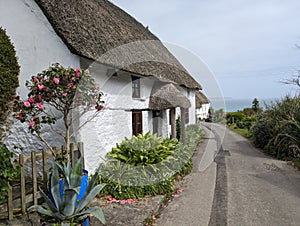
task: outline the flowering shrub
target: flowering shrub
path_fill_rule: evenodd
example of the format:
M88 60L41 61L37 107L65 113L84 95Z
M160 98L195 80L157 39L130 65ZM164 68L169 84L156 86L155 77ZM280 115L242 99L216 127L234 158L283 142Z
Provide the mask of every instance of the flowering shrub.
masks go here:
M65 138L67 150L69 147L71 132L71 126L75 119L72 110L78 107L80 110L79 117L94 107L96 110L93 116L103 109L103 102L101 99L103 93L99 91L99 87L91 76L88 70L75 69L71 68L65 68L57 63L52 65L50 68L32 77L31 80L26 82L26 85L29 90L28 97L26 100L21 100L17 97L14 104L15 118L19 120L20 122L28 124L28 128L31 133L37 135L47 146L52 152L55 155L51 147L41 134L41 128L47 124L53 131ZM60 116L62 116L64 123L64 129L52 127ZM54 107L56 111L52 111Z

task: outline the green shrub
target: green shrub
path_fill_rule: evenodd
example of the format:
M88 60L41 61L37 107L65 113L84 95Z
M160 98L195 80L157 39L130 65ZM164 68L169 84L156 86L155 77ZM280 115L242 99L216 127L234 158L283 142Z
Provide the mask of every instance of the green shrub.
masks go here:
M179 115L176 120L176 137L179 141L180 140L181 134L181 119Z
M135 136L131 139L126 139L115 147L108 153L104 162L103 162L98 183L106 183L105 187L101 192L102 195L111 195L117 199L140 198L146 195L165 194L171 194L174 190L174 180L180 176L184 176L190 172L192 168L192 156L201 135L200 125L187 127L187 146L180 143L175 139L171 139L159 137L149 134Z
M254 143L257 147L262 148L268 153L280 159L290 159L299 157L300 152L299 148L300 142L300 100L299 96L293 98L288 96L281 100L278 100L267 107L266 111L259 115L257 123L254 126L252 130Z
M0 27L0 92L0 123L1 127L0 132L0 139L3 137L5 129L4 128L9 124L5 121L9 113L10 108L9 103L14 99L18 85L19 66L17 60L16 53L12 44L9 38L6 34L5 30Z
M246 117L246 115L242 112L230 112L226 114L226 120L227 124L238 123L245 119Z
M192 149L196 148L197 144L200 142L202 133L202 130L200 126L201 125L195 124L191 125L188 125L186 129L186 141L188 146L191 146Z
M131 165L138 166L145 166L159 163L160 162L165 159L173 153L178 143L178 139L168 139L156 136L158 134L151 135L149 131L145 135L141 134L134 136L130 139L125 138L125 140L120 144L116 144L117 148L112 148L112 151L108 153L109 156Z
M13 156L14 158L14 154L11 152L9 150L5 145L1 145L0 150L1 167L0 176L0 185L1 189L0 198L0 203L6 199L9 189L7 182L10 180L17 179L19 176L19 169L17 165L13 162L12 161Z

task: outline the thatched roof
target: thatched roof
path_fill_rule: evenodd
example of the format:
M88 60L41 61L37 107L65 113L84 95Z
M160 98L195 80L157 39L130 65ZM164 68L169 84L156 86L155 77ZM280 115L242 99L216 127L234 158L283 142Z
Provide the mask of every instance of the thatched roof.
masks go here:
M68 47L72 53L94 60L100 61L102 63L114 66L120 69L145 76L152 76L167 81L171 81L189 88L200 89L201 87L159 40L159 39L140 23L121 9L106 0L35 0L41 8L56 32Z
M195 94L196 98L195 99L196 104L196 108L201 108L202 104L205 104L210 103L209 99L201 92L200 91L196 91Z
M169 83L167 84L163 83L159 83L157 82L153 87L152 91L151 92L149 104L149 109L152 110L163 110L178 107L188 108L191 106L190 102L187 97L182 94L173 84Z

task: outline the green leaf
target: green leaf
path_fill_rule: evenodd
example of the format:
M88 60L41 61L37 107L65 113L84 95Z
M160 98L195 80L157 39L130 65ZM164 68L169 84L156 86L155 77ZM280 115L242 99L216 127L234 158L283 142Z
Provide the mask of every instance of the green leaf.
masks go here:
M83 220L88 216L86 215L91 215L95 217L101 221L101 223L105 225L106 223L105 217L103 212L101 208L102 207L96 206L89 208L88 210L84 211L79 214L75 215L78 216L82 216L77 219L82 220Z
M62 213L66 216L69 217L73 215L75 210L75 206L78 194L79 194L79 188L77 189L68 189L64 191L63 199L63 203L64 205Z
M92 202L94 198L95 198L97 194L99 194L101 190L102 190L104 186L105 188L105 184L101 184L96 186L89 192L87 192L83 198L79 203L77 207L75 212L77 213L83 209L85 207L91 202Z
M53 197L55 204L55 205L59 210L61 207L61 199L60 195L59 184L60 178L57 166L57 165L54 161L52 168L52 172L50 184L51 188L51 193Z
M57 213L59 210L53 203L51 199L50 201L50 199L44 192L40 187L39 189L46 203L50 209L53 213Z
M40 213L41 214L46 215L51 217L55 217L56 215L50 210L46 209L39 205L35 206L36 211Z

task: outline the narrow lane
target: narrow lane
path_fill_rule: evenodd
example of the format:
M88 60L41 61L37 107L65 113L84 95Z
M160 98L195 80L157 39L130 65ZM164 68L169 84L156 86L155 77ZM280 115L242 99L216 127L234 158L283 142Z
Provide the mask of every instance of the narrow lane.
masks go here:
M255 148L248 140L218 124L208 123L203 123L203 128L206 134L193 159L193 170L191 174L184 178L182 185L184 192L177 198L163 211L161 216L157 222L157 226L213 226L217 225L224 226L279 226L300 225L300 172L285 162L274 159L265 155L259 150Z
M222 174L226 176L227 204L227 211L223 208L226 213L227 221L223 221L223 224L219 221L213 222L214 212L219 210L218 204L213 206L211 218L211 225L278 225L300 225L300 172L287 164L286 162L280 161L264 155L261 151L253 147L251 143L246 139L238 135L231 131L227 130L224 137L221 142L221 148L219 154L215 159L218 165L218 159L222 157L222 150L226 150L227 155L224 159L226 167L218 169L227 171ZM211 126L213 133L218 134L222 137L224 126L213 124ZM216 189L215 197L219 195Z

